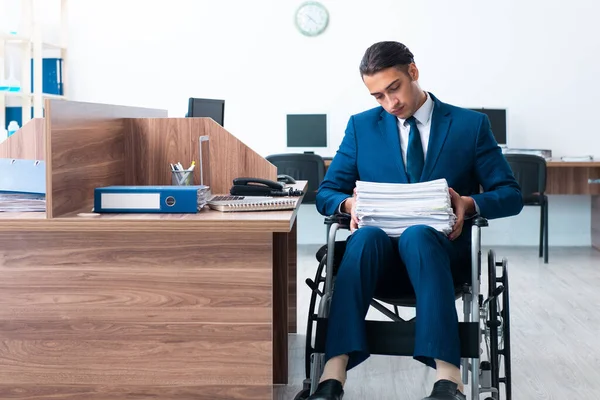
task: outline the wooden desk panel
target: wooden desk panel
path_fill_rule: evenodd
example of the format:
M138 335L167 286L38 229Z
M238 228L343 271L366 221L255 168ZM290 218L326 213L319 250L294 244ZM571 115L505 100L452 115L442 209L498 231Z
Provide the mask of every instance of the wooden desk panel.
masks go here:
M273 317L272 310L272 233L237 234L215 233L200 238L194 235L162 235L157 232L12 232L0 232L0 275L0 340L5 344L0 351L0 398L23 398L23 392L41 397L65 398L69 395L83 396L87 399L129 398L268 399L272 388L273 349L272 344ZM136 392L142 397L130 397Z
M547 164L547 189L546 193L551 195L555 194L596 195L600 195L600 184L595 184L588 182L591 180L600 179L600 162L572 162L550 161Z
M288 243L288 296L288 325L289 333L297 333L297 220L291 230L287 235Z

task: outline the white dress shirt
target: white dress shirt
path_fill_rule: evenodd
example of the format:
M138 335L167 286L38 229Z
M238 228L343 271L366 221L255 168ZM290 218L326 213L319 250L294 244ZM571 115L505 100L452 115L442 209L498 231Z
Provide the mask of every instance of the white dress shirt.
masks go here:
M413 115L417 123L417 128L419 131L424 154L424 160L426 160L431 128L431 124L434 107L434 102L426 91L427 98L425 102ZM405 119L398 118L398 126L400 137L400 141L405 170L406 170L407 150L410 130L410 126ZM474 204L476 213L472 217L479 215L479 207L475 201Z
M427 98L425 102L413 115L417 123L417 127L419 131L425 159L426 159L429 140L434 103L426 91ZM406 169L407 152L408 142L410 130L410 126L406 120L398 117L398 125L401 149L405 168Z

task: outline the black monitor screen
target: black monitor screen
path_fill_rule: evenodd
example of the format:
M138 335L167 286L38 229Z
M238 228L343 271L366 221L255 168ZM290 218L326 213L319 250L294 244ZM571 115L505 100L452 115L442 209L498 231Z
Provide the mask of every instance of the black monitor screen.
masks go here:
M205 99L195 98L190 98L188 106L188 117L209 117L222 126L224 126L224 100Z
M327 137L326 114L304 114L302 115L287 115L287 147L327 147Z
M501 145L507 145L506 109L488 109L482 108L480 109L471 109L477 111L483 113L487 115L490 121L492 131L497 142Z

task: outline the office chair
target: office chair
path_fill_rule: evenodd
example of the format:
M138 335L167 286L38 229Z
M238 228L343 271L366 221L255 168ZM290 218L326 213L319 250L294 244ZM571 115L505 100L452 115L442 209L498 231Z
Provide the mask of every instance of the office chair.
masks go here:
M547 172L546 160L542 157L537 155L523 154L505 154L505 157L509 164L517 181L520 185L524 203L525 206L540 206L540 228L539 251L539 257L544 257L544 263L548 263L548 198L545 192L546 188Z
M461 364L462 380L464 384L471 384L471 400L480 399L480 394L489 394L486 400L506 399L511 400L512 390L508 264L507 258L497 261L494 250L489 250L487 256L487 271L485 271L485 258L481 249L481 230L489 224L485 218L477 217L471 226L472 238L470 264L468 268L469 273L464 281L455 282L455 299L462 299L464 318L459 324L459 334L461 342ZM337 272L346 249L346 240L336 240L336 234L340 229L349 230L350 218L344 214L325 217L328 233L327 244L321 247L316 254L318 264L315 279L305 279L312 293L309 306L305 353L305 378L302 389L293 400L305 400L316 390L324 365L324 355L330 304L334 289ZM412 356L414 352L415 336L415 318L405 321L399 314L398 307L416 307L416 297L414 292L397 294L393 297L389 294L378 294L377 289L371 306L388 317L391 321L367 320L366 332L370 355ZM481 274L487 272L488 288L481 288ZM394 312L385 306L393 306Z
M290 176L297 180L304 180L308 181L308 186L303 200L303 204L315 204L317 190L325 175L325 166L322 156L312 153L288 153L286 154L276 154L267 156L266 160L276 166L278 174L285 174Z

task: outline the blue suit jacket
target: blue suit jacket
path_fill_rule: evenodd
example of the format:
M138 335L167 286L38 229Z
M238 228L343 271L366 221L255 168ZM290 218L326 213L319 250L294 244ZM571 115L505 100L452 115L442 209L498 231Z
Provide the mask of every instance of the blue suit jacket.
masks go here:
M519 186L491 131L489 120L484 114L443 103L431 94L434 104L428 148L421 182L445 178L450 186L461 195L470 196L477 202L481 216L490 219L516 215L522 210L523 202ZM351 117L342 142L317 193L316 202L318 211L325 216L335 214L341 201L352 195L356 180L376 182L401 183L408 182L401 150L397 118L387 112L381 106ZM462 237L470 237L469 221L465 221Z

